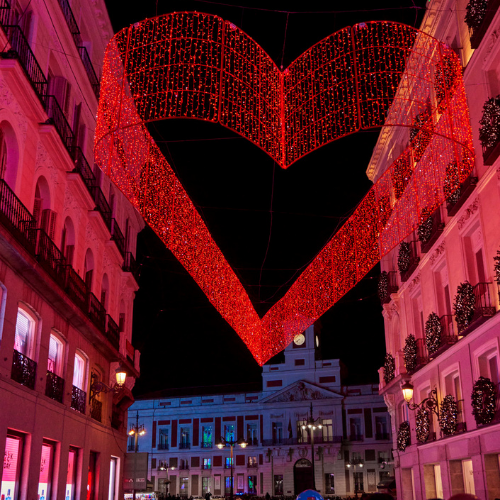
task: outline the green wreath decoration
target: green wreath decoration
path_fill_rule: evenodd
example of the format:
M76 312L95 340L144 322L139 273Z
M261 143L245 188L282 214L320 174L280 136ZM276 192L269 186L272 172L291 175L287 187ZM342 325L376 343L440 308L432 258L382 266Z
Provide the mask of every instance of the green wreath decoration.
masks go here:
M410 246L408 242L403 241L400 245L398 255L398 261L397 263L399 271L402 273L406 272L409 269L411 257Z
M490 98L486 101L483 107L483 115L480 121L479 137L481 143L484 148L494 147L500 138L500 96Z
M496 412L496 390L495 386L490 379L481 376L474 384L471 397L472 401L472 412L477 424L487 424L491 422L495 416Z
M447 437L456 433L458 421L458 407L457 403L452 395L447 395L441 402L439 418L439 424L442 431Z
M398 450L403 451L409 446L410 446L411 442L410 425L408 421L405 421L400 424L397 437L397 442Z
M433 219L429 209L426 208L422 210L420 218L420 223L417 229L418 238L423 244L427 243L430 239L432 235L433 231Z
M380 275L379 277L378 288L377 292L380 300L383 301L387 296L388 295L389 283L388 273L384 270Z
M441 344L441 339L442 327L440 319L436 313L432 312L429 316L426 322L425 327L425 339L427 351L432 355L438 350Z
M417 363L417 343L414 335L409 334L405 341L405 345L403 350L404 354L404 359L405 365L407 372L412 372L416 369Z
M500 283L500 251L497 251L497 256L493 257L494 261L494 266L495 280L499 285Z
M384 380L387 385L389 383L394 379L395 375L395 361L393 356L389 353L387 353L385 357L384 367Z
M466 14L464 20L468 27L473 30L477 30L481 25L485 17L487 12L488 0L470 0L466 8Z
M475 308L475 301L474 290L471 284L467 281L460 284L457 289L457 295L455 296L454 311L458 327L459 333L466 329L473 319Z
M426 443L430 435L430 429L431 415L430 411L426 408L420 407L416 414L416 434L417 440L421 443Z

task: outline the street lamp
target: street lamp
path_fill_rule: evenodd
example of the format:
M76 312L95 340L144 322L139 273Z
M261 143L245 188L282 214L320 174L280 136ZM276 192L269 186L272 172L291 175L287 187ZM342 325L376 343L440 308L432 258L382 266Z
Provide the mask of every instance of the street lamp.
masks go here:
M313 407L311 402L310 409L310 414L309 418L301 422L301 426L302 430L308 430L310 434L311 438L312 458L313 487L312 489L316 491L315 474L314 449L314 431L317 429L321 430L323 426L322 423L322 419L318 417L317 419L313 419Z
M243 448L247 447L247 443L242 437L236 441L233 439L228 439L221 437L219 442L215 445L220 449L224 448L226 446L230 446L230 472L231 476L230 491L230 500L233 500L233 449L236 444L239 444Z
M439 404L437 398L437 388L431 389L430 396L422 400L419 404L413 403L411 401L413 397L413 386L408 380L402 387L403 396L407 404L409 409L413 411L420 409L427 409L435 413L439 419Z
M353 471L355 474L356 470L356 467L363 468L363 464L364 465L361 461L353 461L355 460L351 461L353 462L349 461L346 464L346 466L349 470L352 466L353 467ZM357 499L358 491L359 491L357 485L358 487L356 480L355 483L355 495ZM354 475L353 478L354 480Z
M116 380L115 385L111 387L100 381L94 382L91 386L91 393L93 393L94 397L101 392L107 393L110 392L116 392L123 388L125 383L127 374L125 370L119 366L116 370L115 374Z
M136 423L131 425L131 427L128 433L129 436L135 436L134 449L134 453L138 453L138 437L141 436L145 435L146 431L145 430L144 424L139 425L138 418L139 418L138 414L138 410L137 412L136 417ZM134 475L134 482L133 499L135 500L136 496L136 491L135 486L136 478Z

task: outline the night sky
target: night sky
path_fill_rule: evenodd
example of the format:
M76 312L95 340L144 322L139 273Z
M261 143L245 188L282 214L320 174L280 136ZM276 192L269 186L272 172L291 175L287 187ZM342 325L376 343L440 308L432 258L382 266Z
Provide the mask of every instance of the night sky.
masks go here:
M363 132L338 140L303 158L286 170L282 170L260 149L222 126L193 120L165 120L151 125L149 129L200 212L212 235L245 287L257 311L261 316L280 299L302 271L350 215L371 185L365 172L380 130ZM238 383L254 385L260 381L261 370L238 336L221 317L188 274L148 227L139 235L137 259L141 265L140 286L134 305L134 345L141 350L141 375L134 390L136 396L157 390L198 386L218 386ZM240 27L259 43L279 66L285 67L310 46L343 27L370 20L392 20L418 27L424 14L425 0L326 2L296 2L229 0L224 2L148 0L134 3L134 9L124 8L123 1L107 0L107 6L115 31L148 17L181 10L216 14ZM378 382L377 369L382 365L385 352L381 305L376 293L378 266L322 318L322 358L339 358L347 367L346 383Z

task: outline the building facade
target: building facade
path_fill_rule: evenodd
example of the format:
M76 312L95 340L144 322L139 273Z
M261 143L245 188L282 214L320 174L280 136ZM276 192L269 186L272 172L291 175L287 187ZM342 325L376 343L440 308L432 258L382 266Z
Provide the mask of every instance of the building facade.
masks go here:
M133 208L93 163L92 150L99 92L100 63L112 31L104 1L54 0L1 0L0 5L0 402L0 454L4 456L0 485L0 499L118 499L121 492L120 472L126 447L127 410L133 400L131 390L139 373L139 353L131 346L133 298L137 287L135 257L136 237L144 223ZM128 375L124 388L115 391L115 370L120 366Z
M480 498L489 500L500 497L500 425L498 405L500 317L499 310L499 266L495 258L500 247L499 211L500 205L499 114L500 110L500 43L498 35L500 16L498 1L430 0L420 29L446 43L458 55L462 65L476 153L473 172L441 207L420 223L419 228L383 260L379 294L382 300L387 354L384 367L380 371L380 389L391 412L398 499L419 500L427 498L447 498L459 492L474 493ZM381 133L367 172L374 183L412 139L411 131L400 129ZM409 406L403 398L402 385L413 388L413 398ZM434 104L439 97L430 94L429 101Z
M146 434L138 437L138 451L149 453L149 478L155 491L166 492L175 495L200 497L210 492L215 496L229 495L231 484L231 459L229 446L219 450L216 445L223 438L232 442L242 438L249 444L244 448L235 445L233 451L233 485L235 494L270 495L294 495L311 486L313 470L316 488L324 495L344 495L364 491L376 491L376 484L392 475L390 422L386 407L375 385L345 386L341 385L341 366L339 360L320 360L318 354L319 336L314 326L309 328L284 350L285 363L263 365L263 390L254 392L198 393L191 396L171 397L167 394L137 399L129 410L129 418L145 426ZM312 418L321 420L322 428L314 430L314 444L308 430L302 430L303 421L311 417L312 407ZM134 452L134 436L130 437L128 451Z

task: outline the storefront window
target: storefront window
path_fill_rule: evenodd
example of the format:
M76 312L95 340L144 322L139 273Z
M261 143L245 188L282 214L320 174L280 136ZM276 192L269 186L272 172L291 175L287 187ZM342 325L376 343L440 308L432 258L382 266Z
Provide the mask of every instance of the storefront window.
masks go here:
M257 480L257 476L248 476L248 493L251 494L256 494L256 488Z
M70 448L69 452L68 461L68 465L66 485L66 493L65 500L74 500L75 496L76 474L76 465L77 449Z
M96 473L97 453L95 452L90 452L89 461L88 471L87 486L87 500L95 500Z
M42 450L40 466L40 471L38 489L38 496L39 500L45 500L50 497L50 493L52 474L53 445L45 442L42 446Z
M8 435L6 441L2 477L0 492L1 498L7 500L13 500L17 496L19 485L20 468L22 449L22 438L16 436Z
M117 458L113 457L112 456L110 463L110 469L109 486L108 499L110 500L114 500L116 495L115 494L116 479L117 465Z

